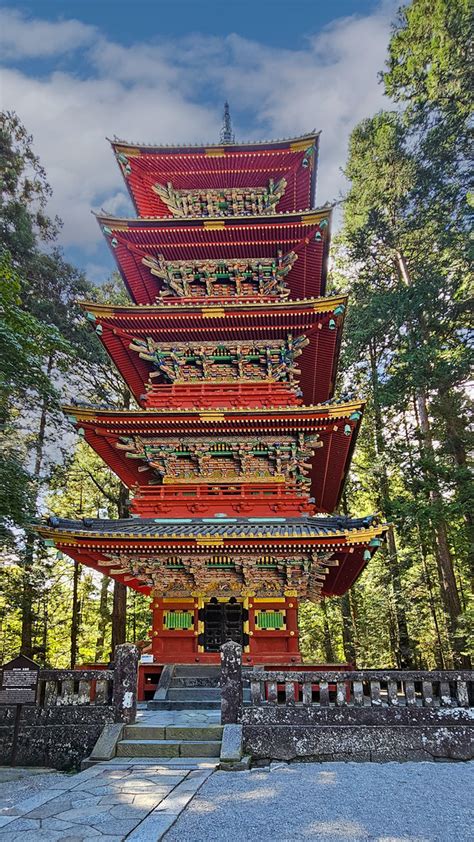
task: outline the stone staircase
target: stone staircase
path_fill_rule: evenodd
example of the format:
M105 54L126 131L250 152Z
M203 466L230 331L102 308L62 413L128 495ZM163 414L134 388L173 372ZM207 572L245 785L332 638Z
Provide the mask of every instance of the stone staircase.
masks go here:
M188 665L168 665L163 671L161 679L153 699L148 702L147 706L149 710L215 710L220 709L221 702L220 681L220 665L211 665L192 664ZM244 692L244 701L246 701L250 690L246 688Z
M223 727L219 725L197 726L176 726L132 725L125 728L121 739L117 744L116 757L175 758L218 758L220 755Z

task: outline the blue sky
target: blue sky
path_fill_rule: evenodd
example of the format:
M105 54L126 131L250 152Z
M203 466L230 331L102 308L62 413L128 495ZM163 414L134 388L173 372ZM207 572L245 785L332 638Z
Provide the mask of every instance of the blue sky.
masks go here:
M108 37L126 44L149 39L151 33L160 38L174 38L187 33L202 33L222 37L231 33L272 46L296 49L301 48L308 37L316 33L335 19L352 15L365 15L373 11L378 5L376 0L335 0L323 3L312 0L237 0L231 3L224 0L125 0L37 0L16 0L13 7L33 16L50 20L61 19L75 19L97 27L107 33Z
M84 269L97 283L109 276L113 264L89 209L103 207L118 215L132 215L123 181L104 137L167 143L216 141L218 136L223 100L229 99L237 140L295 136L313 128L322 129L318 203L338 199L344 189L343 168L350 132L359 120L386 105L376 74L382 69L396 4L391 0L339 0L325 4L303 0L239 0L235 3L212 0L43 0L21 0L0 10L1 93L3 107L14 109L34 136L35 150L40 156L54 192L49 211L60 215L64 222L61 241L69 258Z

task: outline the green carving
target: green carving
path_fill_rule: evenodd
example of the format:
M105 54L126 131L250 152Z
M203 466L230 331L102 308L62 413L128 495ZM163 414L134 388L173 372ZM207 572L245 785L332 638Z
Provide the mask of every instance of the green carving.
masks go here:
M220 189L176 189L170 181L165 185L156 182L152 188L175 218L259 215L274 213L277 205L284 194L287 186L286 180L282 178L275 182L272 178L266 186Z
M225 263L215 260L166 262L162 256L155 257L148 255L142 258L142 263L157 277L162 281L163 287L160 295L166 296L193 298L224 298L244 296L277 296L286 298L289 293L285 279L298 257L293 251L284 255L279 249L276 258L244 258L237 260L229 260Z
M150 337L143 339L134 339L128 346L143 359L152 363L156 373L152 377L161 373L169 383L186 383L199 381L220 382L236 381L240 382L251 381L284 382L294 386L300 371L294 362L310 341L304 336L294 337L290 334L286 341L270 340L266 342L252 341L217 345L213 342L189 343L176 344L158 342Z
M140 461L139 473L151 471L149 483L155 484L165 478L169 482L240 482L271 481L276 478L280 481L293 481L305 489L310 483L311 458L315 449L323 443L313 434L299 433L295 435L280 436L276 442L270 435L253 438L237 435L221 443L209 437L183 437L179 439L161 439L157 437L145 438L141 436L122 437L117 443L117 448L124 451L127 458Z

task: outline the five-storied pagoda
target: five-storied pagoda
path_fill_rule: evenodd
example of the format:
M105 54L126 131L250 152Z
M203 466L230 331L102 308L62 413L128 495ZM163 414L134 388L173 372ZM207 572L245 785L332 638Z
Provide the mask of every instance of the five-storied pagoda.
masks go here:
M386 529L369 516L359 520L332 514L339 505L363 411L361 401L337 402L333 397L346 297L325 297L331 207L314 208L318 147L318 134L271 142L234 143L227 106L220 144L207 146L147 146L116 141L111 143L138 215L126 220L100 214L98 219L131 297L130 306L106 306L85 302L87 315L136 400L138 409L120 410L73 406L65 408L77 430L131 490L130 519L73 521L51 517L41 531L45 541L77 560L151 597L152 650L155 663L216 662L221 644L230 638L242 643L245 663L298 663L298 601L341 595L353 584L377 547Z

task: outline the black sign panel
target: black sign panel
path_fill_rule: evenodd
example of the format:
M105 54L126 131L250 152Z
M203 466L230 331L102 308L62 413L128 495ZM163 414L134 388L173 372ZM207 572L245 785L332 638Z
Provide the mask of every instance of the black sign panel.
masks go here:
M36 699L37 687L40 667L30 659L25 656L21 655L3 665L1 674L0 693L0 704L14 704L18 705L27 704L36 704Z

